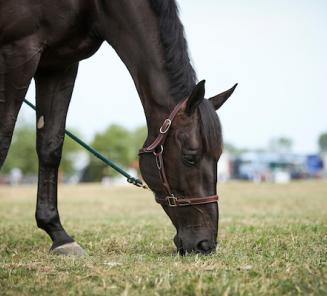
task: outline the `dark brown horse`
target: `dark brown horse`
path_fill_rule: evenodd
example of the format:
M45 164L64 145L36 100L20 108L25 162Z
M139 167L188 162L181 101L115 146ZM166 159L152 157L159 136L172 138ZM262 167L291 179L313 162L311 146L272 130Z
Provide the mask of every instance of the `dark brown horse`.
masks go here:
M180 253L193 252L209 253L216 248L218 225L218 206L215 199L201 203L209 197L216 196L217 162L222 151L221 127L215 111L228 99L235 87L209 100L204 99L204 82L196 84L196 75L191 65L182 26L174 0L9 0L0 0L0 168L6 158L17 116L32 78L35 78L37 114L37 152L39 160L39 175L36 212L37 225L48 233L53 242L51 250L56 253L81 255L85 252L66 232L61 224L57 207L57 177L64 138L65 121L80 61L93 55L105 40L115 49L131 74L143 105L148 128L148 136L144 148L148 147L158 138L160 126L169 129L163 140L150 153L141 153L140 164L143 177L157 198L161 203L177 230L174 241ZM196 202L186 206L174 206L180 201L194 196ZM178 108L171 124L165 121L177 104ZM164 164L164 175L157 168Z

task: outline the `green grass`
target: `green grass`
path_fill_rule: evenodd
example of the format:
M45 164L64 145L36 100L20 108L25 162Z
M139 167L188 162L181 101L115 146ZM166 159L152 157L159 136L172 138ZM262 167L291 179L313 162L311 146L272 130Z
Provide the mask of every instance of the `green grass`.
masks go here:
M59 199L61 217L66 229L87 251L89 256L81 259L67 258L49 255L50 239L36 227L34 219L35 187L22 187L16 188L0 187L0 295L298 295L327 295L327 181L293 182L287 185L232 183L220 185L219 190L221 196L220 207L221 216L219 234L220 245L217 254L209 256L194 255L182 257L176 255L173 243L174 230L171 223L149 193L132 187L110 188L94 185L71 187L61 186Z

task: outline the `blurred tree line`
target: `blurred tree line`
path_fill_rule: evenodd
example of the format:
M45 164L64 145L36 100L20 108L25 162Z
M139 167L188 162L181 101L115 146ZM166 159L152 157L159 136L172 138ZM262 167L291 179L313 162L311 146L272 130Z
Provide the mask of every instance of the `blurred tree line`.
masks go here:
M323 133L322 133L319 138L319 147L321 152L326 153L327 153L327 132Z
M22 171L23 175L29 176L33 176L37 175L38 169L38 162L36 150L36 134L35 127L26 124L17 127L14 132L11 145L4 165L1 169L0 174L3 175L9 174L13 168L18 168ZM63 148L65 152L63 154L60 168L61 172L69 176L74 173L74 156L77 152L81 151L81 147L73 141L66 137L65 139L64 148Z
M121 166L126 169L131 168L138 169L138 150L142 147L147 135L147 127L141 127L134 130L129 130L117 124L113 124L103 131L96 134L90 144L101 153ZM5 163L0 172L0 175L8 175L12 169L19 168L25 176L37 176L38 163L35 145L36 139L34 126L24 124L17 126L14 133L12 143ZM67 136L65 139L61 164L59 173L67 178L77 173L75 164L82 153L86 153L85 150L69 138ZM96 158L90 155L89 160L83 170L79 175L81 181L87 182L100 181L104 176L113 177L117 175L115 171ZM268 146L268 151L283 152L290 152L293 144L291 139L281 137L271 140ZM248 150L240 149L229 143L224 143L224 150L235 156L239 155ZM327 152L327 133L322 133L317 141L321 152ZM78 135L78 132L73 132Z
M147 129L145 126L131 131L117 124L113 124L104 131L96 134L91 144L94 148L111 160L112 160L124 168L132 167L136 169L138 168L138 150L142 147L147 135ZM81 180L85 182L96 181L100 181L105 176L112 177L117 175L118 173L94 157L91 157L88 165L84 171Z
M90 144L101 153L126 169L130 167L138 168L138 150L144 143L147 133L147 127L142 127L131 131L119 125L115 124L110 126L105 130L96 134ZM12 169L19 168L24 176L36 176L38 172L38 162L36 150L36 134L35 127L26 124L17 126L14 132L11 146L6 160L0 172L0 175L8 175ZM84 149L66 136L64 144L62 158L60 168L60 174L67 178L76 173L75 163L78 159L79 153L86 153ZM88 163L81 174L81 180L86 182L99 181L105 176L113 177L117 175L116 171L110 168L93 156L90 156ZM78 132L74 131L77 136Z

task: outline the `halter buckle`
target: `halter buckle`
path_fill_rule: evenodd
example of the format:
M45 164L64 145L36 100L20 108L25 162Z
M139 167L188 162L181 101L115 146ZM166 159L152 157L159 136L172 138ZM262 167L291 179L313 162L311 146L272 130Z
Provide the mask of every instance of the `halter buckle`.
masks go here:
M167 200L169 206L172 207L177 207L177 202L176 204L177 199L176 197L172 195L173 196L167 196L166 200Z
M166 119L160 129L160 133L163 134L167 133L167 132L169 129L171 125L172 121L168 118L169 119Z

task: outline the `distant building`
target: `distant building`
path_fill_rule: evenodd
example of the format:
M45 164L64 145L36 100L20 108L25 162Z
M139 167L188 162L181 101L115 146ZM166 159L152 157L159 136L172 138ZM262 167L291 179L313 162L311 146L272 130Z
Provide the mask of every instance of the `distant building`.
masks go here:
M323 165L323 176L327 177L327 152L322 152L321 155L321 157Z
M318 177L322 175L323 173L323 161L319 154L311 154L306 157L306 169L309 175L313 177Z
M233 174L233 160L231 155L227 152L223 152L218 162L218 171L217 169L218 175L218 181L221 182L225 182L232 178Z
M17 185L21 183L23 178L23 175L21 169L17 168L12 168L14 169L11 169L9 176L9 180L10 184L14 186L15 185Z
M280 183L286 183L293 179L298 179L307 177L316 176L318 171L322 168L321 164L322 164L321 160L318 155L313 155L307 156L290 153L282 153L262 152L251 151L242 154L234 160L233 165L234 170L233 177L239 179L251 180L257 182L268 181Z

